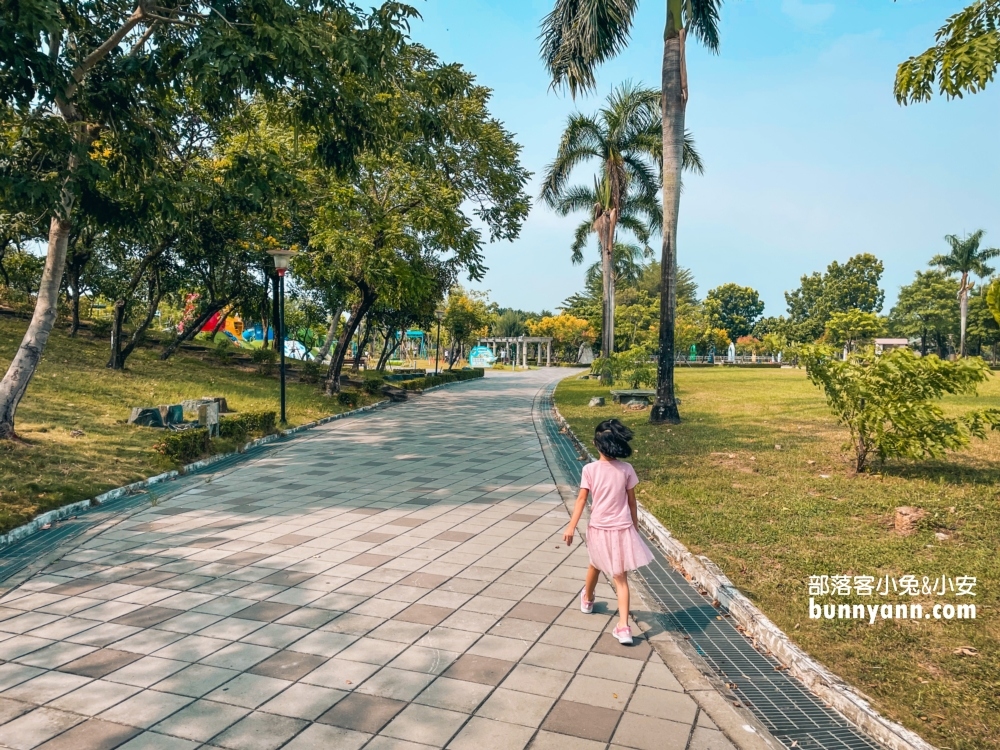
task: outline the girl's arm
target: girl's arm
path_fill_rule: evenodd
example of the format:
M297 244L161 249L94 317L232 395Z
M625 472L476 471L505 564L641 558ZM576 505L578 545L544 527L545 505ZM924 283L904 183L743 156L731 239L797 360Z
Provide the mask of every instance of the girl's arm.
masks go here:
M589 490L581 488L578 495L572 516L563 538L568 547L571 545L578 524L584 511Z
M636 498L635 489L633 488L627 490L628 503L633 525L636 530L638 530L637 499Z

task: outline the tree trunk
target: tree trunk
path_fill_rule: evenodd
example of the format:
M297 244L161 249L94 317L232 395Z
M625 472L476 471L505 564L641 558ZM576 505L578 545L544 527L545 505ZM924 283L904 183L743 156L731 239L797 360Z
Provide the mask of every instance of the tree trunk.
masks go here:
M228 313L224 313L219 315L220 316L211 334L210 341L212 343L214 343L215 336L223 329L229 317Z
M328 329L324 343L316 357L316 361L322 363L329 354L344 310L344 306L339 306L335 312Z
M124 299L120 298L114 304L112 318L110 356L106 368L114 370L120 370L125 366L121 356L121 340L123 333L123 324L126 311L126 304Z
M960 305L960 340L959 357L966 357L966 334L968 314L968 283L967 274L963 274L959 295Z
M651 423L678 423L680 419L674 389L674 373L675 347L674 334L676 303L677 230L680 196L680 178L682 165L686 95L686 83L684 71L684 30L680 28L680 20L673 9L668 12L667 31L665 35L662 68L663 205L660 324L658 350L656 401L651 410L650 419Z
M359 344L352 369L354 372L358 372L360 368L360 360L369 343L373 326L369 315L365 321L364 331Z
M926 343L927 335L927 331L926 326L922 328L921 337L921 356L926 356L927 350Z
M162 296L162 289L158 272L149 282L147 314L143 321L136 327L128 343L120 354L121 369L124 369L126 360L138 345L149 326L155 318Z
M377 295L367 283L354 280L361 292L362 298L353 312L338 341L337 349L332 359L325 386L325 394L330 395L340 392L340 377L346 355L351 341L362 319L376 302Z
M384 348L377 367L377 371L384 371L388 362L400 347L402 339L395 336L395 333L387 334Z
M228 300L216 303L210 303L202 313L161 353L160 359L165 360L172 356L182 344L194 337L197 332L201 330L211 316L220 310L228 304Z
M51 220L46 261L32 318L23 339L0 384L0 439L15 439L15 416L16 410L40 361L52 328L57 319L59 292L62 280L71 225L70 215L75 197L68 186L63 188L62 205L62 216L54 215Z

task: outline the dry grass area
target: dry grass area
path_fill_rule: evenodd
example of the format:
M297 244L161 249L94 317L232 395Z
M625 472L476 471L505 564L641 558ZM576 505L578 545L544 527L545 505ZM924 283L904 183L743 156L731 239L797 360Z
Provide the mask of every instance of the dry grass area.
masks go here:
M680 369L678 377L683 423L652 428L647 412L624 411L621 406L587 407L590 396L608 394L596 381L569 378L556 389L557 406L582 439L589 440L597 421L616 416L636 430L634 463L642 480L639 497L682 542L718 563L747 596L806 650L873 699L879 710L915 731L940 748L954 750L1000 749L1000 624L996 619L1000 578L1000 434L942 461L891 464L870 475L854 476L848 456L840 450L847 435L830 414L820 391L810 384L801 370ZM868 622L808 619L809 576L825 574L887 576L977 576L976 621L910 620ZM1000 378L992 377L976 397L948 398L947 410L1000 406ZM915 534L903 536L893 530L894 509L913 504L927 511ZM920 596L918 603L961 602L970 598ZM819 600L840 603L872 603L872 598L856 597ZM909 602L907 596L895 595L877 601Z
M173 468L170 462L150 449L163 432L125 424L132 407L172 403L208 395L225 396L232 410L278 412L278 378L260 375L252 365L220 362L211 352L182 351L168 361L159 361L159 349L140 349L129 358L126 372L107 371L108 345L84 332L72 340L59 328L53 332L41 364L18 410L16 427L23 443L0 443L0 533L28 521L37 514ZM323 395L318 386L290 381L287 390L287 409L290 427L351 408ZM0 314L0 372L5 371L27 325L26 319Z

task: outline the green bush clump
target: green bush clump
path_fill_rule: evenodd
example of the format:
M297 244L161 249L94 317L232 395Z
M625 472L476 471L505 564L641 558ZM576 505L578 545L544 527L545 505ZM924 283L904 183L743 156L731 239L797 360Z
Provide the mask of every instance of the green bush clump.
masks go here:
M273 375L275 371L275 365L279 353L272 349L254 349L251 353L250 358L251 362L257 365L258 371L261 375Z
M211 449L211 441L207 428L196 428L180 431L167 433L162 439L152 447L155 451L180 464L190 463L208 454Z
M244 440L251 435L263 436L274 432L276 423L276 413L272 411L265 412L244 412L234 417L220 419L219 434L220 438L235 440Z
M322 376L322 365L314 361L301 362L299 367L300 373L299 378L301 382L308 383L318 383Z
M353 407L357 407L361 400L360 392L355 391L343 390L338 393L337 398L339 403Z
M371 395L376 395L380 393L384 383L382 376L372 376L370 375L365 377L362 388L367 393Z
M399 387L406 390L415 391L422 390L439 385L452 382L469 380L484 377L484 368L471 368L459 370L449 370L443 371L437 375L429 375L425 377L399 382Z

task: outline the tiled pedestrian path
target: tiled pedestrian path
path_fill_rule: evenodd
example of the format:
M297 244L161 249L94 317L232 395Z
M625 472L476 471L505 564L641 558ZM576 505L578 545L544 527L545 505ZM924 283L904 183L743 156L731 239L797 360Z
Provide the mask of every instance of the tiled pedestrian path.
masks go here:
M81 543L0 600L0 745L18 750L182 750L219 747L233 750L544 749L730 750L732 746L691 700L648 643L623 648L609 636L615 607L612 589L602 582L595 615L580 614L577 599L587 559L584 547L567 550L560 539L567 517L540 448L530 414L538 388L561 374L553 370L500 376L420 396L407 405L337 422L146 508Z

